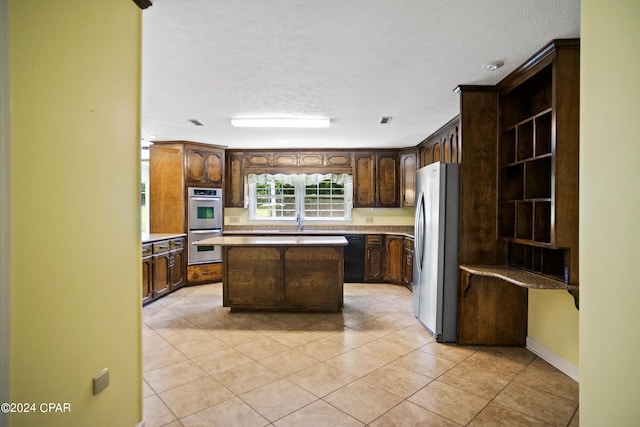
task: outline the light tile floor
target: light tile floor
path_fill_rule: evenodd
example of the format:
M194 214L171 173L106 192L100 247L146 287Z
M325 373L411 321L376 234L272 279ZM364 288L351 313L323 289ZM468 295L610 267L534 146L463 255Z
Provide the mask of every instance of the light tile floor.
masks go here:
M340 313L256 313L234 312L222 307L221 283L183 288L143 308L144 412L146 427L249 426L458 426L533 425L578 426L578 383L523 348L470 347L436 343L413 316L411 292L404 287L384 284L344 284L344 310Z

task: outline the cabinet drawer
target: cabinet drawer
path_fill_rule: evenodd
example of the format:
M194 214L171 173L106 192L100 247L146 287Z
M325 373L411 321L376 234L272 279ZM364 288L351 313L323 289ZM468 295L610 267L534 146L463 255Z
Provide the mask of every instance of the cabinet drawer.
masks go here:
M148 256L152 254L152 245L150 244L143 244L142 247L142 255L143 257Z
M369 245L381 245L383 240L383 236L381 235L367 235L366 238L366 244Z
M184 247L184 239L180 238L181 239L177 239L171 240L170 245L170 246L172 250L177 249L183 249Z
M222 280L222 263L214 263L210 264L203 264L191 265L187 267L187 281L190 283L199 283L214 282Z
M163 241L161 242L153 243L153 253L156 254L169 251L170 249L170 242L168 241Z

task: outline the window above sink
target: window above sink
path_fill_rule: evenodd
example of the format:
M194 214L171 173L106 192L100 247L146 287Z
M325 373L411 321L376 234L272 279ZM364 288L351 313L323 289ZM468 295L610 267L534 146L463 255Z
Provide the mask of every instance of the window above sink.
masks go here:
M296 221L300 224L304 221L351 221L353 182L351 174L248 174L249 220L261 220Z

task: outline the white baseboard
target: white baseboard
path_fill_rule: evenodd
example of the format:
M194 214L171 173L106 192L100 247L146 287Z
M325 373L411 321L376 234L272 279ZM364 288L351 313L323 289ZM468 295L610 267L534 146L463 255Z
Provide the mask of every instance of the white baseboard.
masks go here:
M539 357L558 369L579 383L579 368L575 366L527 336L526 341L526 348L535 354Z

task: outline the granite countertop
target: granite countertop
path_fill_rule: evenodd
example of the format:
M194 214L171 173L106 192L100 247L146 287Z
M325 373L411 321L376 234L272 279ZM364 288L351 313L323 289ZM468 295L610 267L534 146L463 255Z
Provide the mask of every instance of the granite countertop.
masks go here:
M561 281L549 277L506 265L460 265L460 269L468 272L474 275L494 277L498 278L519 286L534 289L565 290L574 290L578 289L578 285L569 285Z
M184 237L187 235L183 233L141 233L141 240L143 244L147 243L151 243L157 241L170 239L175 238Z
M346 246L348 243L345 237L341 236L334 236L302 235L286 236L225 236L205 239L192 243L197 246L199 245L240 246Z

